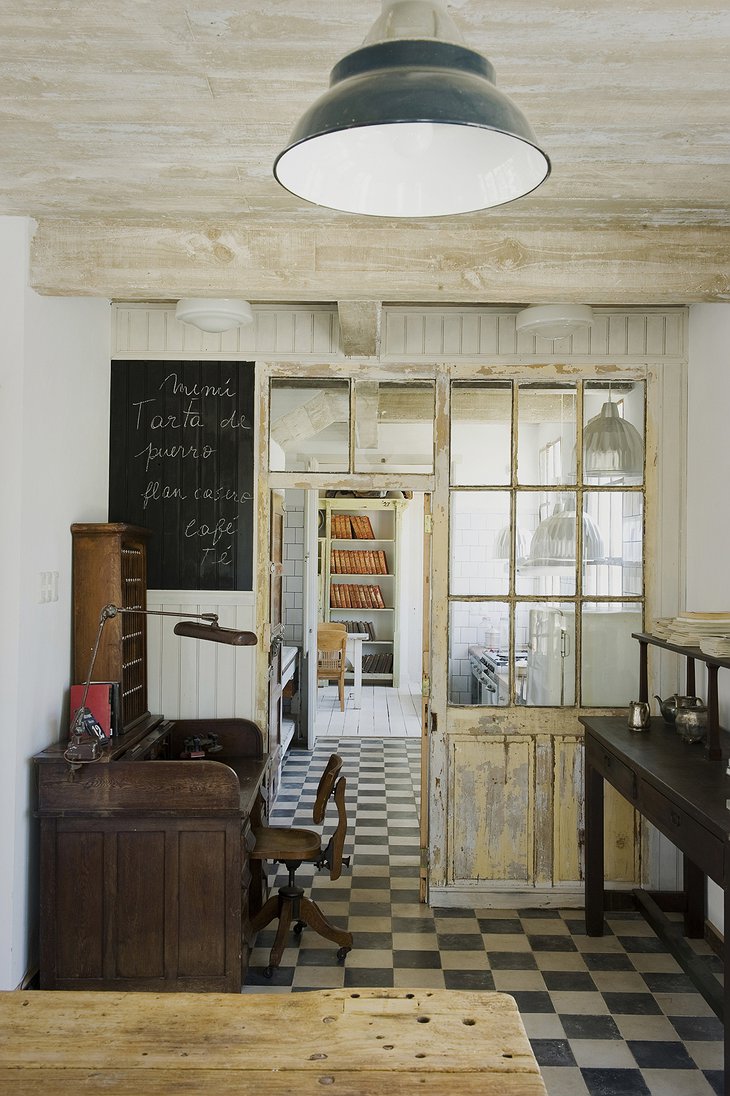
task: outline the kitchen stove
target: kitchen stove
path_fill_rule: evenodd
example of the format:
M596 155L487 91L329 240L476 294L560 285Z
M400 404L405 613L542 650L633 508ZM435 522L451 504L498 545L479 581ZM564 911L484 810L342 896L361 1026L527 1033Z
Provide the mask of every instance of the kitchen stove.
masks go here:
M469 645L468 652L472 676L471 693L471 702L476 705L507 705L509 698L508 688L509 672L509 652L502 650L488 648L482 645ZM527 652L516 651L516 672L519 680L523 675L527 664ZM518 688L518 697L522 690Z

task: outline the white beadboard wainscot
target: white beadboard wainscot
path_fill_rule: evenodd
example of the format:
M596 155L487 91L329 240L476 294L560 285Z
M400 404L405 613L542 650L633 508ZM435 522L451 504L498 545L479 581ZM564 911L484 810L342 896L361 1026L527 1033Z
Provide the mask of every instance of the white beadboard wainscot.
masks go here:
M166 718L253 718L254 708L256 659L258 646L238 647L175 636L173 631L176 621L172 618L148 616L148 704L151 712L164 714ZM149 590L147 596L147 608L186 614L217 613L221 626L250 631L256 631L254 592L236 591L189 591Z

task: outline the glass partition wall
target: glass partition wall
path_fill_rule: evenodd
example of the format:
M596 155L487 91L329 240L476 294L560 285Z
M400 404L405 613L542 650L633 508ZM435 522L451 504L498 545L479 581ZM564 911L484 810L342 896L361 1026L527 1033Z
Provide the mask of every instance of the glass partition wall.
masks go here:
M643 381L585 381L570 382L453 381L451 401L449 587L449 702L454 705L505 706L620 706L636 695L639 663L630 636L642 627L644 599L643 541L645 385Z
M645 417L646 382L634 379L516 380L496 378L450 381L449 474L448 699L450 705L546 707L624 706L638 691L638 662L630 633L642 629L644 616ZM342 485L344 475L369 476L375 488L379 474L413 476L434 476L435 381L427 379L389 380L353 378L277 378L270 381L269 470L332 475Z

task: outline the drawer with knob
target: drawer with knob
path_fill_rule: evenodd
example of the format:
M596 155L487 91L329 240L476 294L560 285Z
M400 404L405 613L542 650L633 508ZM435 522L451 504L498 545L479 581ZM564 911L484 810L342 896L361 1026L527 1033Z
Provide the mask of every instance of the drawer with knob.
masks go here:
M586 749L586 762L595 769L628 800L635 804L638 788L637 778L635 772L609 750L594 741L589 740Z
M721 882L723 878L723 842L689 815L672 800L647 781L642 781L639 790L639 808L642 814L675 844L701 870L716 881Z

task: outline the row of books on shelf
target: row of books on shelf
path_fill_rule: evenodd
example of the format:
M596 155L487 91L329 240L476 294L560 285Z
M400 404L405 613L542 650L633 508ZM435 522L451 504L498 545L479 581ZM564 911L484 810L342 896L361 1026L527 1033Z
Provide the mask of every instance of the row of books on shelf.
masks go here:
M345 625L346 631L350 634L361 634L370 640L375 640L375 631L372 622L353 620L338 620L336 623Z
M338 514L331 514L331 537L339 539L374 539L374 534L369 516Z
M331 572L339 574L389 574L384 550L371 551L344 550L333 549L331 553Z
M332 584L330 594L330 606L336 608L367 608L382 609L386 607L383 598L381 589L378 585L370 584Z
M392 673L393 667L393 657L392 653L384 654L368 654L363 656L362 665L362 669L364 673Z

